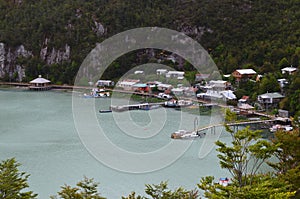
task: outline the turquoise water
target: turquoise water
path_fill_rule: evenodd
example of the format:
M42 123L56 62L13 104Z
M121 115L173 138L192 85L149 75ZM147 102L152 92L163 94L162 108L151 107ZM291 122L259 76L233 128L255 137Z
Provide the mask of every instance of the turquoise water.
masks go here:
M203 146L205 139L198 139L192 142L188 150L183 152L181 157L169 165L151 172L130 173L117 170L98 160L83 144L76 129L72 109L72 94L67 92L34 92L18 90L9 90L1 89L0 94L0 159L15 157L22 164L21 169L31 175L29 179L30 189L39 194L39 198L48 198L60 190L60 186L67 184L74 185L85 176L93 178L100 183L99 190L102 195L109 198L120 198L127 195L132 191L142 194L146 184L157 183L168 180L170 188L181 186L188 189L194 189L202 176L213 175L217 178L230 175L224 170L220 169L216 155L215 148L202 158L198 157L199 149ZM184 113L171 109L159 109L150 111L133 111L116 115L109 113L101 114L96 111L100 109L106 109L111 103L110 99L95 99L95 105L95 116L109 140L116 145L125 150L137 153L146 153L159 150L171 142L170 134L179 129L193 129L195 115ZM136 137L127 133L126 127L129 123L120 118L123 114L126 118L129 113L129 119L136 125L141 137ZM199 126L204 126L208 124L211 118L205 115L199 117ZM166 117L162 128L159 122L154 122L157 115L164 113ZM229 137L222 133L220 140L229 141ZM87 100L94 100L94 99L81 99L83 104ZM174 141L180 145L184 140ZM114 154L110 154L108 150L107 154L113 158ZM161 156L161 161L168 158ZM125 163L120 160L120 167ZM107 149L101 148L106 154ZM177 122L183 120L182 125ZM121 104L122 99L118 99Z

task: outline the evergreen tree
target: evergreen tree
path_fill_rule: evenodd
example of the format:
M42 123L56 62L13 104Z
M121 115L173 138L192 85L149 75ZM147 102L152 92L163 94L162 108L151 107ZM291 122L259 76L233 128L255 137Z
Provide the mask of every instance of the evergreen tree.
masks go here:
M13 158L11 159L5 160L0 163L0 199L32 199L36 198L37 194L35 194L31 191L25 191L23 190L29 187L27 182L29 175L24 172L20 172L18 168L21 165Z

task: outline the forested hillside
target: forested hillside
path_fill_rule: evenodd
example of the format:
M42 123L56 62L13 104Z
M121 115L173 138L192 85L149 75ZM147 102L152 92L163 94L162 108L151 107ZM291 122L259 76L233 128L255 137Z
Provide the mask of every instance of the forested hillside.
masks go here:
M132 0L128 1L118 0L66 0L62 1L54 0L0 0L0 76L3 80L18 81L27 81L39 74L46 75L55 83L72 83L78 68L86 56L95 46L99 42L117 33L134 28L152 26L164 27L183 32L195 39L205 48L209 51L217 65L225 73L231 73L235 68L252 67L261 73L277 71L282 67L291 65L298 66L300 57L300 24L298 20L300 16L300 0L272 0L268 1L256 0L171 0ZM120 58L114 66L125 69L114 70L114 73L107 72L108 78L114 78L134 65L141 64L136 52L128 55L128 59Z

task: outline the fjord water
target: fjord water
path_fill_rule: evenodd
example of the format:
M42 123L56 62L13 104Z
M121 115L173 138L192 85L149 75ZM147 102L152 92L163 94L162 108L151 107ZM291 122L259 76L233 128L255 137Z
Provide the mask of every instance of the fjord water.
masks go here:
M60 186L68 184L73 186L85 176L94 178L96 182L100 182L99 190L102 195L109 198L120 198L127 195L133 190L142 195L146 184L156 184L167 180L170 188L181 186L188 189L194 189L202 176L213 175L217 178L230 175L219 167L215 149L202 159L198 157L199 150L205 139L195 139L189 149L177 160L169 166L153 172L135 174L117 171L102 163L93 157L83 145L76 130L72 112L72 94L68 92L49 91L45 92L34 92L15 89L0 89L0 160L15 157L22 165L20 169L30 174L29 183L30 189L39 194L39 198L48 198L60 190ZM121 129L115 124L113 115L109 113L102 114L96 113L97 118L103 129L107 132L107 136L113 143L126 150L136 152L148 152L159 149L170 141L170 134L179 128L176 122L178 117L183 118L184 123L182 127L188 129L193 129L195 115L170 109L166 109L168 120L160 132L151 138L143 139L135 139L123 133ZM131 119L140 125L145 125L144 134L152 131L146 127L150 120L148 111L130 111ZM110 99L95 99L96 109L107 109L110 103ZM198 120L204 125L209 122L210 117L204 115ZM222 133L220 140L229 141L229 137Z

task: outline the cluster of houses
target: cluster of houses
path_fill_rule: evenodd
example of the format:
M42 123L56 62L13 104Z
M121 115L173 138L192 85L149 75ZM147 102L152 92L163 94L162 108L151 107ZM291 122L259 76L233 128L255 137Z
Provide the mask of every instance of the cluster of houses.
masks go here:
M116 85L117 88L122 89L127 91L142 92L147 92L149 93L155 90L168 94L172 94L178 96L194 96L195 94L195 89L192 87L185 87L181 84L174 86L173 85L157 81L153 81L143 82L139 79L124 79L119 81ZM182 71L169 71L166 69L157 69L156 71L156 75L166 77L164 78L171 79L175 79L179 80L179 81L184 79L184 74L186 74ZM134 74L144 74L144 71L138 70L140 71L135 71ZM108 80L99 80L97 84L99 86L100 86L101 82L106 81Z
M196 96L200 99L211 100L221 100L228 101L233 100L238 102L237 104L240 109L253 109L254 107L247 103L249 102L249 96L244 96L240 99L237 98L230 82L222 80L209 80L209 74L196 74L195 79L196 82L202 82L201 84L197 84L192 87L186 87L181 84L175 85L177 86L157 81L142 82L138 79L125 79L121 80L116 84L110 80L100 80L95 84L100 87L116 87L127 91L144 92L150 93L154 90L167 94L172 94L176 96ZM282 93L274 92L276 93L265 93L258 96L257 101L261 106L267 109L278 106L279 102L285 97ZM254 77L261 78L261 75L258 75L254 69L237 69L229 75L223 75L226 77L233 76L238 84L241 82L252 80ZM39 77L31 81L29 88L35 90L47 90L51 88L50 81L39 76ZM159 76L163 76L168 79L169 78L180 80L184 79L185 72L181 71L170 71L166 69L157 69L155 73ZM298 69L294 67L281 68L282 74L293 75ZM282 89L287 83L287 79L279 79L277 80ZM133 73L138 74L144 75L144 71L140 70Z
M221 80L209 80L210 76L209 74L195 74L195 82L203 82L197 84L192 87L184 87L183 85L179 84L176 86L169 84L164 83L157 81L146 82L142 82L138 79L124 79L119 81L116 85L118 88L129 91L147 92L151 92L154 90L168 94L172 94L176 96L195 96L199 99L209 100L213 100L236 101L239 108L247 110L255 108L249 104L249 96L244 96L239 100L234 93L234 89L229 81ZM262 94L257 97L257 101L262 107L266 109L278 106L279 102L285 97L282 93L274 92L276 93L266 93ZM253 81L256 76L257 80L263 76L257 74L256 70L250 69L237 69L229 75L223 75L226 77L233 76L237 84L241 82L249 81ZM184 71L169 71L166 69L157 69L155 73L159 76L163 76L166 78L174 78L178 80L184 79ZM298 69L294 67L287 67L282 69L281 68L282 74L286 74L293 75ZM99 80L97 84L100 86L114 86L114 83L109 80ZM284 87L287 83L287 79L278 79L278 82L281 87ZM144 71L135 71L134 74L144 74Z

